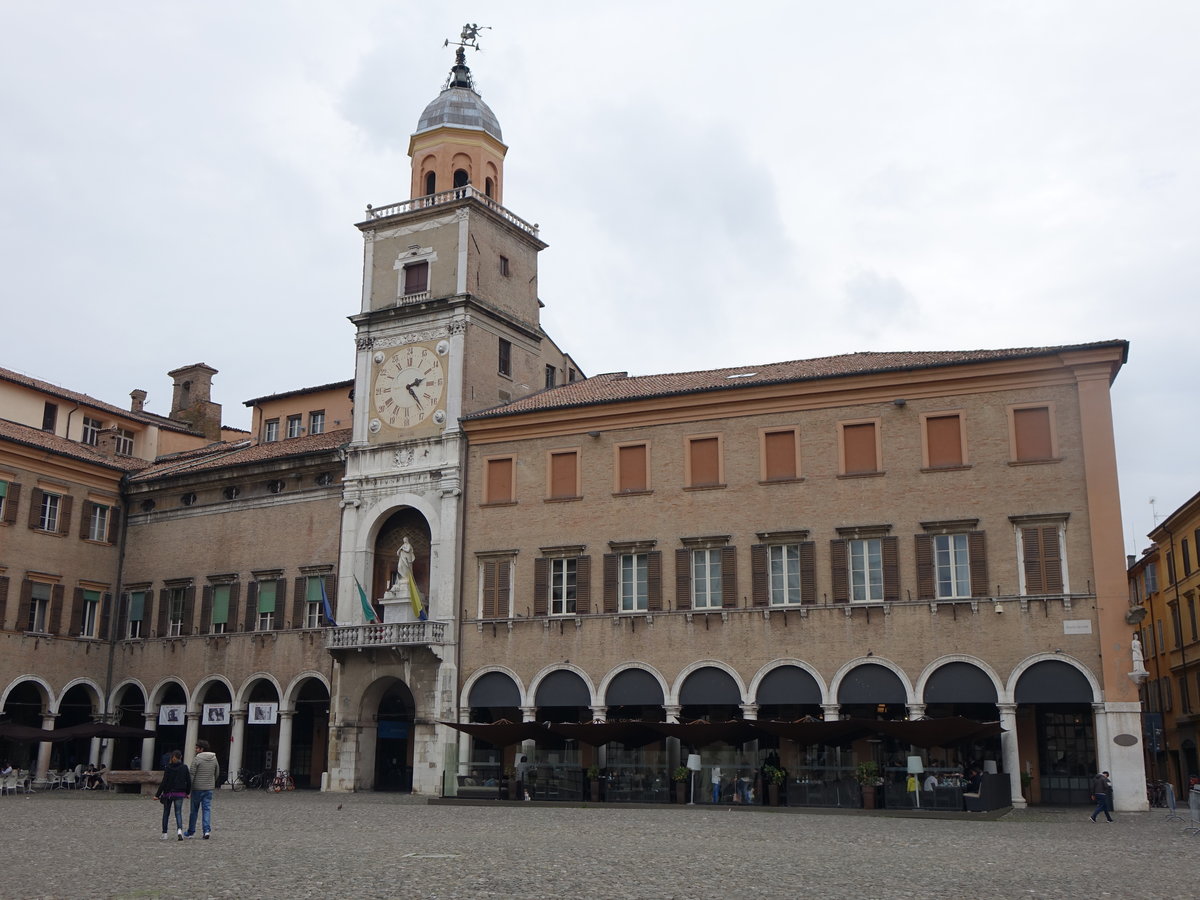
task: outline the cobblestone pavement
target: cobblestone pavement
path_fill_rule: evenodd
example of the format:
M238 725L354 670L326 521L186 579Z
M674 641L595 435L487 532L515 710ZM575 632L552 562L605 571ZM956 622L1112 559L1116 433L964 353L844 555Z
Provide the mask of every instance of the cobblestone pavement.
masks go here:
M375 794L219 792L215 798L212 840L160 841L161 807L151 799L129 794L58 792L0 797L0 898L510 898L677 898L956 898L1195 898L1200 895L1200 839L1186 835L1161 812L1118 814L1115 824L1090 823L1084 809L1015 811L997 819L956 819L790 810L687 808L612 808L532 804L430 805L420 798Z

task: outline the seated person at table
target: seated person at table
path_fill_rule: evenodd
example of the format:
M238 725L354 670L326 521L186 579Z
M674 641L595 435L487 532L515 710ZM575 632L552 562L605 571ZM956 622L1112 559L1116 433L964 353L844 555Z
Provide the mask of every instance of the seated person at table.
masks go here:
M982 780L982 773L977 768L973 768L969 771L966 791L970 793L979 793Z
M924 778L923 790L929 792L934 791L938 785L936 775L931 772Z
M85 772L85 789L99 789L104 787L104 783L102 775L103 766L98 770L94 764L89 764Z

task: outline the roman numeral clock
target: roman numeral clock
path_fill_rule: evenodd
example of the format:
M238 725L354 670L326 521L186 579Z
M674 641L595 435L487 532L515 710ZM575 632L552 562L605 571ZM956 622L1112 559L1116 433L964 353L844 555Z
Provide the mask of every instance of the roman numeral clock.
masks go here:
M373 436L384 430L437 429L445 424L446 355L449 348L448 342L443 340L434 344L412 343L390 350L375 352L372 357L374 365L371 387L372 416L367 427Z

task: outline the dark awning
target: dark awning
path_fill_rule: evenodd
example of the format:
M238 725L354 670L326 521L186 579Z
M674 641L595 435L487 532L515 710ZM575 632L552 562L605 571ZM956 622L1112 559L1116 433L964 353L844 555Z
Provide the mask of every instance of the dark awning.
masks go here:
M756 701L759 705L818 705L822 703L821 690L815 678L807 671L797 666L783 665L774 669L764 677L757 690Z
M726 671L709 666L693 671L683 683L680 693L680 701L682 705L739 705L742 701L736 682Z
M129 726L99 722L90 722L65 727L51 732L56 736L52 739L57 742L83 738L99 738L112 739L127 738L142 739L153 738L157 736L155 731Z
M903 721L878 721L873 723L876 732L894 737L905 743L923 748L952 746L966 740L995 736L1003 732L999 722L982 722L955 716L936 719L926 719Z
M814 719L806 719L794 722L760 721L755 724L763 732L794 741L803 746L822 744L829 746L839 746L874 733L873 723L863 719L850 719L825 721Z
M546 736L546 730L540 723L532 722L515 723L502 719L492 723L463 723L441 722L443 724L500 747L505 747L526 740Z
M561 670L549 673L540 683L536 692L535 705L539 707L590 707L591 702L589 690L580 676L573 672Z
M641 747L662 739L663 735L657 729L656 724L637 721L614 721L608 722L573 723L551 723L547 725L548 731L559 736L576 740L596 747L615 741L632 748Z
M905 704L907 699L903 684L896 674L884 666L874 663L867 663L854 667L846 676L838 689L838 702L843 705L858 704Z
M1033 665L1020 676L1016 686L1015 699L1018 704L1049 703L1092 703L1094 699L1091 686L1086 677L1076 668L1066 663L1055 660L1046 660Z
M758 738L760 733L753 722L736 719L723 722L694 721L685 723L657 723L655 726L662 734L678 738L683 744L694 747L701 747L716 743L725 743L733 745L740 745Z
M664 699L661 687L653 675L642 669L633 668L623 671L613 678L606 691L605 701L607 706L628 706L663 705Z
M0 738L6 738L16 742L29 742L34 741L41 742L54 740L55 731L42 729L34 726L28 726L13 722L0 722Z
M511 677L500 672L489 672L478 679L471 688L468 703L469 707L520 707L520 690Z
M997 694L993 682L978 666L964 662L951 662L937 669L930 677L925 687L923 700L926 704L943 703L976 703L993 704L997 703Z

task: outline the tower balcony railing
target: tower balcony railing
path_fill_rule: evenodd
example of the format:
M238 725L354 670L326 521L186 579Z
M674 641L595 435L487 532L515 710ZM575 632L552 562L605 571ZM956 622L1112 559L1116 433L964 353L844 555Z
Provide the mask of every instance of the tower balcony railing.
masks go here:
M372 648L383 648L399 646L425 646L445 643L447 623L426 620L409 622L373 623L330 627L327 631L326 646L328 650L338 650Z
M539 226L525 221L472 185L460 187L380 207L367 206L366 215L368 220L378 220L405 213L453 203L465 199L475 199L517 228L535 237L539 234Z

